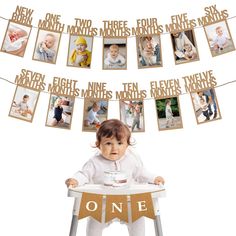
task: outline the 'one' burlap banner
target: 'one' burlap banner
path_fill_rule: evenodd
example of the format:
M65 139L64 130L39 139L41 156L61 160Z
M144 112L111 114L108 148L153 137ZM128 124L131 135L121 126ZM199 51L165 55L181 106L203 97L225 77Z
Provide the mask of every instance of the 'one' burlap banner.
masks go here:
M89 216L95 219L100 222L102 222L103 209L105 209L105 221L106 223L116 218L120 220L128 223L128 195L106 195L106 201L103 201L103 195L97 194L83 193L80 205L79 215L78 216L78 220ZM145 216L154 219L155 217L151 193L145 193L139 194L130 195L132 222L137 221L140 217ZM103 207L103 203L106 204L106 207Z

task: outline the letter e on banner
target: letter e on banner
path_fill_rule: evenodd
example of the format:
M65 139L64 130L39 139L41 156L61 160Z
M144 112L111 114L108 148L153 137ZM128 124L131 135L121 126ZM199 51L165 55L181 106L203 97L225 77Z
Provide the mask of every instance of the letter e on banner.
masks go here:
M143 194L138 194L130 195L131 203L132 221L133 222L140 218L140 217L145 216L150 218L154 220L155 216L152 199L151 194L152 193L145 193Z
M109 222L111 220L115 218L117 218L128 223L128 212L127 199L127 195L107 195L106 198L106 211L105 222Z
M102 221L102 205L103 195L97 194L83 193L80 205L80 208L78 218L79 219L86 218L84 217L90 216L100 222Z

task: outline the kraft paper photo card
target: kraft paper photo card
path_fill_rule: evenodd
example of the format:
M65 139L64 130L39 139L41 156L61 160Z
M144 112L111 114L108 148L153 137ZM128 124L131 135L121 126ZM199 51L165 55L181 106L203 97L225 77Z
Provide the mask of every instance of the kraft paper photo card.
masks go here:
M103 38L103 69L108 70L122 70L127 69L127 38L123 37L119 38Z
M170 97L168 98L155 100L155 104L157 113L158 123L158 127L160 131L163 130L176 129L183 128L182 120L179 102L179 98L177 97Z
M87 131L96 132L100 125L104 120L107 120L108 108L108 102L107 100L89 99L84 99L84 103L83 122L82 131Z
M23 57L27 46L31 30L31 27L25 25L14 23L10 21L9 21L8 25L2 45L1 50L3 52L4 52L21 57Z
M210 89L204 90L199 91L195 93L191 93L191 97L194 110L196 118L197 123L200 124L205 123L210 121L214 121L220 119L221 119L221 114L219 108L217 99L215 91L215 89L211 88Z
M49 103L47 115L46 126L60 128L66 129L70 129L71 127L73 113L75 97L63 96L59 96L56 94L51 94L49 101Z
M93 37L91 36L71 35L70 36L70 40L69 45L67 62L67 66L70 66L82 68L90 68L91 66L92 55L93 41Z
M17 86L15 92L11 106L9 114L9 116L26 121L31 122L33 121L33 119L39 96L40 92L35 90L19 86Z
M123 123L127 125L132 132L143 132L145 131L144 114L144 109L143 100L120 100L119 105L120 103L120 118Z
M199 59L199 57L196 40L195 39L194 30L187 30L185 31L180 31L172 32L171 35L172 44L175 62L176 65L179 64L191 62L200 60Z
M218 56L225 53L230 52L235 50L235 48L231 34L228 26L227 21L222 21L216 23L205 26L204 25L204 29L208 42L208 43L212 56Z
M138 67L139 69L146 68L150 68L161 67L162 65L162 61L161 44L160 35L146 35L144 36L136 36L136 40L137 54Z
M39 29L38 32L37 39L35 45L33 57L33 60L39 61L47 63L55 64L56 62L59 46L61 35L61 33L50 31Z

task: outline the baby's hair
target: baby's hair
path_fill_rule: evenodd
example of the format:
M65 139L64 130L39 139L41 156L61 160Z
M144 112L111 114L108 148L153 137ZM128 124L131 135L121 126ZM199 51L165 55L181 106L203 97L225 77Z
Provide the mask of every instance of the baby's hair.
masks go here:
M54 34L50 33L48 33L44 36L46 37L49 36L53 38L55 44L56 41L56 38Z
M223 28L222 26L217 26L216 29L216 31L220 29L224 29Z
M92 106L92 108L96 108L100 106L99 105L97 102L94 102Z
M130 145L131 145L131 140L130 142L131 137L131 133L128 127L118 119L108 119L110 120L103 121L101 124L101 125L96 134L96 147L98 147L100 146L101 140L103 137L110 138L114 137L115 138L119 141L120 141L125 138L127 139L127 144Z
M165 104L167 105L170 101L171 103L171 99L166 99Z
M58 101L63 99L61 97L57 97L57 98L54 103L54 107L57 107L58 105Z
M113 44L109 47L111 51L111 49L115 49L119 51L119 46L115 44Z
M24 98L22 99L29 98L29 95L25 94L23 97Z
M152 36L146 36L145 39L149 41L153 40L152 39Z

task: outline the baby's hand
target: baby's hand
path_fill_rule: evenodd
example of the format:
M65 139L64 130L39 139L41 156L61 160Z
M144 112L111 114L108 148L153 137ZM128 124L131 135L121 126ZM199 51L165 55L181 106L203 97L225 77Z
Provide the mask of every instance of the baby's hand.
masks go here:
M47 47L45 43L46 42L42 42L42 47L45 51L47 48Z
M88 59L88 55L83 55L84 60L86 61Z
M154 180L154 184L158 185L166 183L165 182L165 181L163 177L159 176L157 176Z
M74 187L73 188L78 186L78 181L76 179L70 178L66 180L65 183L69 189L69 187L70 187Z

